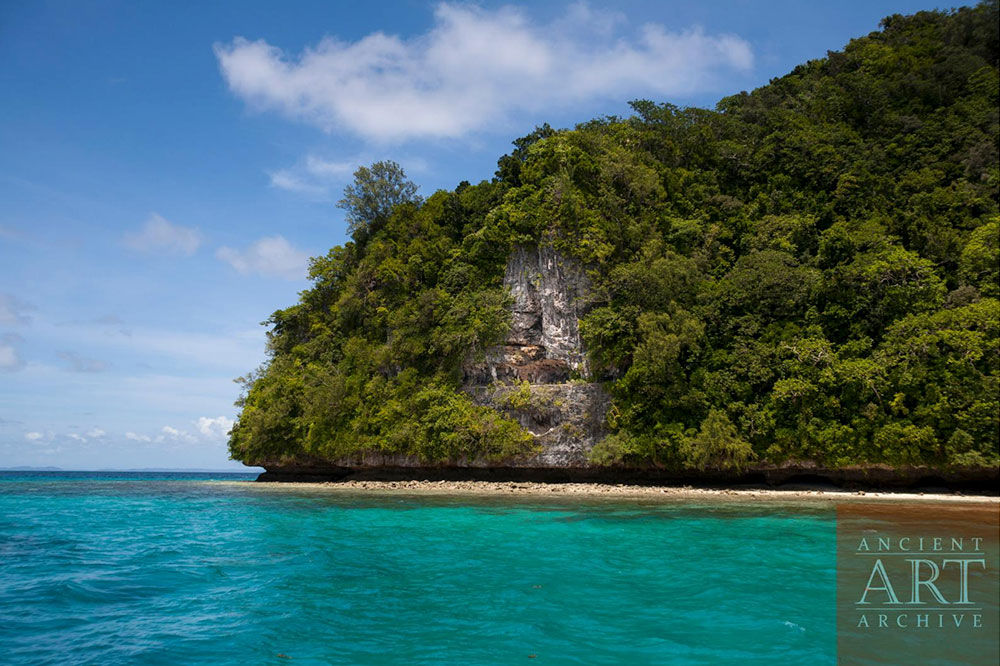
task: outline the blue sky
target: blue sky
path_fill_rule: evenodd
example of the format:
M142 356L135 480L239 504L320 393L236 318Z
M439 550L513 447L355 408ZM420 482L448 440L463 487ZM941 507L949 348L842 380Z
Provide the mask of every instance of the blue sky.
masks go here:
M607 114L627 114L627 101L636 97L711 108L720 97L753 88L876 28L881 16L935 8L935 3L903 0L825 3L777 1L529 3L325 2L0 2L0 385L0 466L51 465L72 469L151 467L237 468L226 456L225 433L236 414L237 378L265 360L263 320L306 288L306 259L344 241L346 224L335 203L356 166L382 159L398 160L424 193L490 177L512 140L546 121L559 128Z

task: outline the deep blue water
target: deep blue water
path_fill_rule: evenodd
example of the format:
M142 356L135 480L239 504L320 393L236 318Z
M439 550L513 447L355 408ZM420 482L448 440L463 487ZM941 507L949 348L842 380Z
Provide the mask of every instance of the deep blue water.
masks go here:
M835 524L832 509L800 504L611 500L439 497L334 493L246 482L254 476L156 474L0 473L0 663L21 664L829 664L835 663Z

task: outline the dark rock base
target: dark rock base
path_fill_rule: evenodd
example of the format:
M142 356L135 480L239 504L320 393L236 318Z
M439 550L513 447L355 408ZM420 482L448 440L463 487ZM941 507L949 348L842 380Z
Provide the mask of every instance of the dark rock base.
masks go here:
M1000 468L966 468L947 470L918 467L905 468L871 467L856 467L833 469L805 467L758 468L739 472L580 467L576 468L413 466L347 467L311 465L298 467L264 465L267 470L256 479L262 482L333 482L345 480L396 481L411 480L434 481L522 481L554 483L594 483L715 488L765 488L795 490L828 489L900 491L937 493L966 492L996 496L1000 487Z

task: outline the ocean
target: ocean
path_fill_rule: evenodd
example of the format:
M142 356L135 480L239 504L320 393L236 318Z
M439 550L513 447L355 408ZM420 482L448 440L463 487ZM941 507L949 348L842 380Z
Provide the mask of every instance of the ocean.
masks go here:
M347 493L249 482L255 475L0 472L0 663L7 664L616 664L833 664L836 660L835 515L830 504L640 499L447 496Z

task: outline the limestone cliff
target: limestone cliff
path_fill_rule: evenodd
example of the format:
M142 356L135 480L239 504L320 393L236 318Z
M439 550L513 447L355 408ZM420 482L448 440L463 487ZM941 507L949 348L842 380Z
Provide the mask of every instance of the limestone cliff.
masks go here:
M586 465L588 452L604 434L604 415L610 402L600 384L588 382L589 368L584 347L579 332L579 320L585 312L590 285L584 267L549 246L517 247L508 259L503 284L513 298L511 330L503 345L487 351L485 362L467 364L465 368L465 389L478 403L492 406L517 419L526 430L534 435L543 451L531 459L516 464L528 466L560 467Z
M485 384L497 381L517 380L543 384L559 383L588 375L588 366L579 333L579 319L583 313L589 281L584 270L574 261L565 257L549 246L521 247L515 249L507 262L503 284L513 297L511 330L504 344L488 352L485 363L471 364L466 367L466 382L470 384Z

